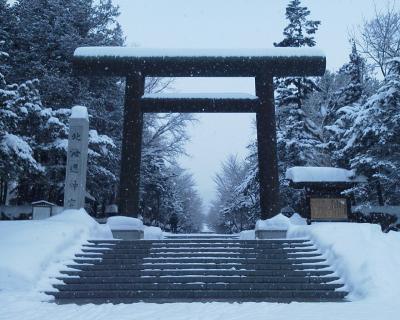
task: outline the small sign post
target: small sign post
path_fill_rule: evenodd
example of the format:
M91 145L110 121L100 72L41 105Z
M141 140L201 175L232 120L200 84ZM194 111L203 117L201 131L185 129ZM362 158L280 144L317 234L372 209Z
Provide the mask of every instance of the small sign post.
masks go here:
M88 115L86 107L80 106L74 106L71 111L69 126L69 131L67 160L65 184L64 195L64 209L78 209L83 208L85 203L86 185L87 162L88 152L88 138L89 126Z

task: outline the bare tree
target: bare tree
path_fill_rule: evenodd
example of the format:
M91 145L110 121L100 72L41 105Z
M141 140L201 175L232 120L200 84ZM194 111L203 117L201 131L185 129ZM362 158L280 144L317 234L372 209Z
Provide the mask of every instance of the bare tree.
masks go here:
M375 16L370 20L365 20L358 30L351 35L355 40L360 52L363 53L374 66L379 69L383 76L386 76L388 70L387 61L390 59L400 55L400 13L395 0L392 4L388 4L384 11L378 11L375 6Z
M170 86L173 83L174 79L172 78L148 77L150 78L146 78L145 89L145 93L159 93Z
M144 119L144 126L143 149L149 151L163 154L164 159L169 162L172 162L181 155L187 155L185 151L185 143L190 140L187 130L187 126L197 120L196 115L189 113L146 113ZM159 93L170 87L174 80L173 78L149 77L151 78L146 78L145 89L145 93Z

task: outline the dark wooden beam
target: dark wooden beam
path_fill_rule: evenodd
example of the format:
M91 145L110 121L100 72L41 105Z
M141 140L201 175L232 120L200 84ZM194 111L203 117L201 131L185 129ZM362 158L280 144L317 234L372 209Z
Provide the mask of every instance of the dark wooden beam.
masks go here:
M171 112L182 113L255 113L259 105L259 99L222 99L200 98L193 99L185 98L175 98L177 99L170 98L166 99L154 98L142 98L141 101L142 111L145 113L167 113Z
M134 74L126 78L125 100L124 109L123 138L122 143L119 195L119 214L128 216L137 217L139 212L139 198L140 176L141 155L143 120L143 116L140 99L144 92L145 78L139 74Z
M261 219L265 220L274 216L279 213L279 179L278 172L277 149L276 124L275 118L274 95L273 77L269 74L255 77L256 93L260 100L259 108L256 114L257 129L258 151L259 172L260 192Z
M299 48L275 48L265 51L265 55L260 54L256 55L253 51L244 52L228 51L225 56L211 56L212 53L201 55L191 56L183 49L180 56L170 56L167 50L164 56L161 50L156 57L144 54L138 54L134 48L119 47L115 48L99 47L91 51L84 48L77 48L73 58L73 64L74 70L77 75L127 76L133 73L138 72L147 77L253 77L258 74L269 73L277 77L294 76L321 76L325 73L326 59L318 50Z

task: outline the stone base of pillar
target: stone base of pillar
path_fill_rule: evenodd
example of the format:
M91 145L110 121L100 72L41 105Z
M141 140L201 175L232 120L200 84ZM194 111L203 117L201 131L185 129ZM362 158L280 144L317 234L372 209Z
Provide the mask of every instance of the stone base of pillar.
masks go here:
M256 239L260 240L267 239L284 239L286 238L287 230L257 230L256 229L255 234Z
M144 238L144 231L142 230L112 230L112 234L115 239L128 240L140 240Z

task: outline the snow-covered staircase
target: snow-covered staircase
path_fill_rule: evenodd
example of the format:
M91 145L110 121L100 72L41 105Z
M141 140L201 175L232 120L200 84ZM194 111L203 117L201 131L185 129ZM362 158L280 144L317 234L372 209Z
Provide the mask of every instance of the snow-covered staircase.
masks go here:
M46 293L54 296L56 303L128 303L140 301L160 302L209 301L273 301L280 302L303 301L343 301L347 293L339 288L343 287L313 243L308 240L239 240L236 236L211 235L171 236L164 240L141 240L133 241L111 240L100 240L92 241L82 249L83 253L76 255L75 264L67 266L72 269L61 272L66 276L58 278L65 283L54 285L55 291Z

